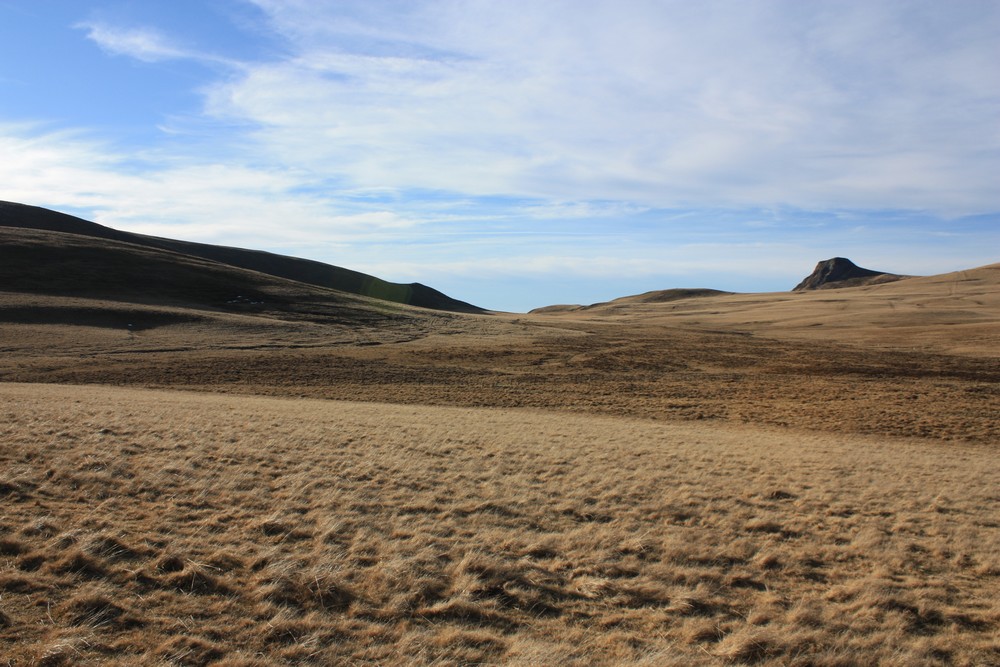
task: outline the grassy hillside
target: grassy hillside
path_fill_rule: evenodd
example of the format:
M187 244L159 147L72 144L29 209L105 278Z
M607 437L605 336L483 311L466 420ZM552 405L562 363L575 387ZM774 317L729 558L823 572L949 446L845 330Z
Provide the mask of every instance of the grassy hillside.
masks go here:
M205 318L205 314L175 312L177 308L212 313L243 313L335 323L378 325L401 319L422 317L419 311L394 304L283 279L182 254L110 240L57 232L0 227L0 289L10 294L22 294L20 301L8 297L0 301L0 321L66 323L107 321L111 327L132 312L136 328L147 328L151 323ZM48 301L28 304L22 298L29 295L86 298L96 303L69 305ZM132 304L143 308L125 309L103 303Z
M393 283L359 272L318 262L259 251L195 243L123 232L51 210L8 202L0 202L0 226L53 231L127 243L186 255L312 285L393 302L444 311L476 313L484 310L470 304L453 299L442 293L419 283L405 284Z
M535 311L546 316L544 320L564 324L600 317L603 321L653 331L668 327L692 331L722 331L774 340L808 341L818 346L817 353L823 355L823 347L833 345L859 345L869 351L873 349L960 354L972 357L1000 358L1000 263L955 272L870 285L794 292L690 295L684 298L652 303L642 295L594 305L583 311L560 308Z

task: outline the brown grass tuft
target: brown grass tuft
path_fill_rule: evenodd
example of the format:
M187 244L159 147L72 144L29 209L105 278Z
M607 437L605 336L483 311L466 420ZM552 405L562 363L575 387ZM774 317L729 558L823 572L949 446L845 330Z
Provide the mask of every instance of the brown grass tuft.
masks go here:
M306 610L317 608L332 611L342 611L347 609L355 597L354 592L332 573L319 570L302 570L297 564L289 562L272 563L256 576L254 586L259 600Z
M100 592L85 592L76 595L64 603L57 609L56 614L70 625L98 628L110 626L117 629L123 629L141 625L141 621L132 613Z
M109 576L109 569L101 560L78 549L74 548L59 559L51 563L48 567L52 572L59 574L67 574L96 579L101 579Z
M41 568L46 561L46 552L40 551L33 551L21 555L15 562L19 570L30 572L34 572Z
M125 544L117 537L106 535L94 535L83 547L84 552L114 563L123 562L129 562L139 560L142 556L141 552Z
M184 559L175 554L167 554L158 560L155 565L156 570L163 573L176 573L184 570L186 564Z
M729 662L745 664L755 664L780 655L783 651L780 644L770 631L745 629L727 636L720 641L713 653Z
M496 609L494 605L481 603L465 598L453 598L430 606L417 609L415 613L417 617L433 622L450 622L479 627L495 627L507 631L511 631L519 625L516 620Z
M0 555L7 556L14 556L19 555L28 550L27 546L18 540L7 538L0 538Z
M204 667L225 657L225 650L213 642L193 636L173 637L156 648L154 653L170 663L184 667Z
M224 595L232 592L233 588L222 578L218 576L207 566L191 562L187 562L182 570L170 572L159 580L164 587L175 589L181 592L200 595L220 594Z
M14 572L0 572L0 591L11 593L17 593L24 594L44 590L45 585L38 580L38 578Z

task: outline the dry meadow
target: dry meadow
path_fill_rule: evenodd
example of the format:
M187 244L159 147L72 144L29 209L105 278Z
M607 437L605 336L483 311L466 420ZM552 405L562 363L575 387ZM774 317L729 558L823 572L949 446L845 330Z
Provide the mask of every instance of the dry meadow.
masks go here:
M769 661L802 665L897 664L988 664L1000 655L1000 561L996 507L1000 476L993 448L926 441L799 433L756 427L713 426L527 410L475 409L212 395L113 388L0 384L4 427L0 576L4 651L9 664L553 664L707 664Z
M354 322L288 301L278 311L241 303L239 311L0 292L0 665L595 665L992 665L1000 662L1000 264L962 274L817 293L710 296L658 303L639 299L525 315L457 315L394 307Z

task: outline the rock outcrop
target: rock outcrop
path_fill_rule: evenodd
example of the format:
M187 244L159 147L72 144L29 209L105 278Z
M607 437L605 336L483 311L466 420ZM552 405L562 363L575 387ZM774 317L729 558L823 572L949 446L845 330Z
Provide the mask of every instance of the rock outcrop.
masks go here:
M858 266L847 258L835 257L818 263L814 271L797 285L792 291L800 291L850 287L896 281L908 277L900 275L866 269Z

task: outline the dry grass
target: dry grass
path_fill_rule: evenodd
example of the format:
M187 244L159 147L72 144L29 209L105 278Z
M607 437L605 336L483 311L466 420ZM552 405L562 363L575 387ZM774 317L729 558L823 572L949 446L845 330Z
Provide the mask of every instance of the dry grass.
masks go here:
M236 272L198 265L165 263L155 290L91 266L71 285L47 264L37 285L9 266L14 293L0 291L0 665L599 664L1000 665L1000 471L995 463L1000 434L1000 264L951 275L824 293L704 296L660 303L625 300L586 310L526 316L467 316L425 312L258 278L260 294L247 303ZM116 257L128 269L145 264L122 250Z
M439 317L436 322L393 327L369 328L231 316L131 333L121 329L62 325L0 324L0 381L171 387L204 391L472 407L525 407L670 420L710 420L718 423L771 425L841 433L924 437L991 444L1000 440L1000 366L995 359L940 354L921 350L874 349L828 341L822 344L724 332L708 332L639 322L567 321L536 318Z
M811 293L705 296L662 303L615 303L581 312L531 316L462 316L409 309L395 313L391 322L375 316L343 320L336 306L323 309L310 302L285 304L284 310L253 313L0 292L0 381L169 387L206 391L455 406L525 407L648 418L778 426L829 432L911 437L996 444L1000 441L1000 264L966 272L860 288Z
M898 349L941 352L998 359L1000 352L1000 263L968 270L854 288L758 294L726 294L661 302L644 302L642 297L629 297L579 310L555 309L550 319L567 320L600 318L645 327L650 325L734 331L780 339L808 341L821 345L844 343L860 344L867 349Z
M770 663L797 665L985 665L1000 662L1000 478L994 446L810 432L714 422L661 423L643 419L519 410L450 408L188 394L127 389L2 384L0 402L0 660L12 665L552 664L632 663L650 665Z

